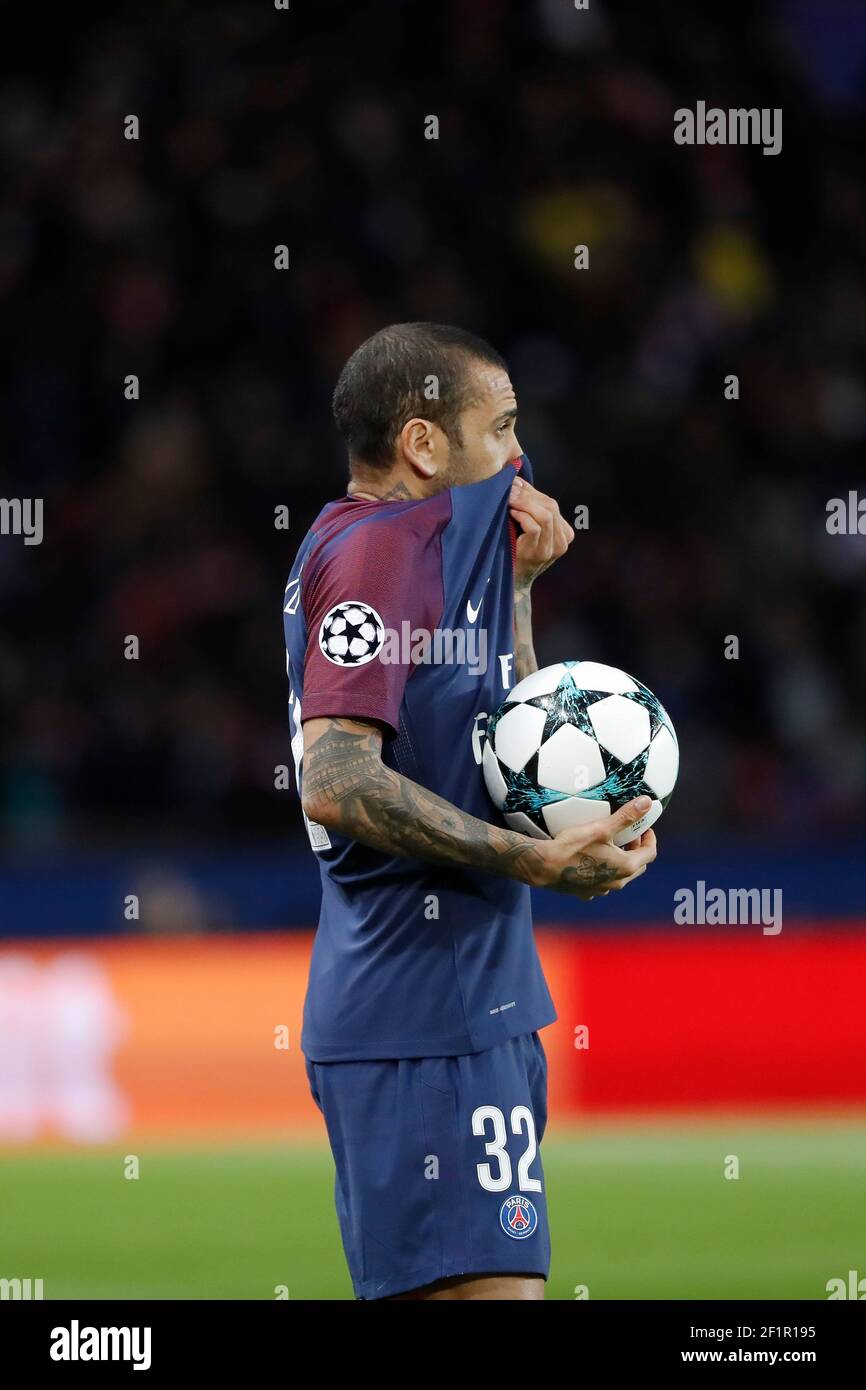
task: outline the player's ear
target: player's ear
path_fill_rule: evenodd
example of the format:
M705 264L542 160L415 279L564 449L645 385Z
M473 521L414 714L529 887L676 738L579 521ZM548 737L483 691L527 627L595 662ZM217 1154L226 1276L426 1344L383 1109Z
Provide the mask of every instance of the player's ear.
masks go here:
M439 451L436 438L436 428L432 422L417 417L410 420L404 425L399 438L399 447L406 462L423 478L433 478L440 468Z

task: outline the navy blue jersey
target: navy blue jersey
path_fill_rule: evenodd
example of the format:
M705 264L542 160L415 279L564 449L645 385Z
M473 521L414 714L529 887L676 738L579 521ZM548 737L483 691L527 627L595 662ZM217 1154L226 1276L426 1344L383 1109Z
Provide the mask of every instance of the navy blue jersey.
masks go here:
M347 496L324 507L299 549L286 590L285 621L293 750L299 787L303 786L302 720L327 716L377 721L386 728L382 757L388 766L482 820L500 822L480 772L484 725L514 683L513 574L516 528L508 512L514 469L532 480L525 456L487 480L442 491L429 499L385 502ZM484 1050L515 1036L539 1030L556 1019L533 939L529 887L490 873L391 856L307 821L310 843L319 860L323 894L304 1009L301 1049L309 1059L322 1062L454 1055Z

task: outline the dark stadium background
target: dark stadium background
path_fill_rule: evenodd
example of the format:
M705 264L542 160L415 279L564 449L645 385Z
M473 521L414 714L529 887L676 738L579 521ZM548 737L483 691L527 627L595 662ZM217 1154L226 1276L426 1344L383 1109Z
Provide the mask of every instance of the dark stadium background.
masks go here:
M281 596L295 550L320 507L346 487L344 451L330 420L330 393L343 360L364 337L390 321L423 318L458 323L485 336L507 356L519 398L519 434L543 489L591 516L566 559L535 586L538 661L584 656L627 668L659 694L677 726L683 760L676 793L658 829L660 858L638 887L588 906L539 896L535 917L567 932L700 934L673 924L673 892L694 882L784 890L786 940L826 931L862 946L866 755L866 540L826 532L827 501L866 487L866 166L863 159L866 10L847 0L712 5L592 3L584 13L563 0L290 5L235 3L92 6L17 13L0 46L0 494L44 498L45 538L39 547L0 536L0 930L12 961L67 937L98 953L109 941L296 931L306 943L317 912L317 875L294 792L274 790L275 766L290 763ZM783 108L783 148L676 146L672 112L695 104ZM854 1074L866 1051L862 1025L846 1015L846 1082L817 1062L809 1103L866 1101ZM821 1033L833 991L798 1003ZM126 374L140 376L141 401L123 399ZM574 270L573 247L589 245L590 269ZM140 660L124 660L125 635L140 637ZM127 114L140 117L140 140L122 138ZM274 245L285 243L291 268L274 270ZM289 533L273 526L278 506L290 507ZM439 140L423 138L428 114L440 119ZM728 374L739 376L739 400L723 396ZM724 659L727 636L739 637L739 660ZM130 893L142 901L138 920L123 914Z

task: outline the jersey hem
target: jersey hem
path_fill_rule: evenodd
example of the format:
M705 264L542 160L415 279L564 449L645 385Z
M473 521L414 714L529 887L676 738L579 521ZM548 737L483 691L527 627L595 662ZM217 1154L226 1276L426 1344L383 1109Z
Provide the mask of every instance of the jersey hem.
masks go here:
M301 1051L310 1062L336 1062L402 1060L443 1056L457 1056L484 1052L508 1042L514 1038L541 1030L559 1019L555 1010L540 1021L520 1023L507 1033L487 1042L482 1042L468 1034L455 1035L444 1039L410 1039L400 1042L375 1042L351 1049L342 1044L318 1044L310 1040L306 1032L301 1035Z

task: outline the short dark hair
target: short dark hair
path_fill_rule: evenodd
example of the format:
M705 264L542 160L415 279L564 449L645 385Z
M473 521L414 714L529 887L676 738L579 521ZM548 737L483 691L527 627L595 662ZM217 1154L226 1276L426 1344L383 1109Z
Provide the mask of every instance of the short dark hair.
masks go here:
M333 416L348 448L350 461L383 468L391 464L397 439L406 421L416 416L436 422L450 438L460 443L459 416L472 402L470 367L477 360L508 370L504 359L487 342L458 327L428 322L393 324L372 335L352 354L341 371L333 396ZM437 395L431 399L425 390L432 375L437 381Z

